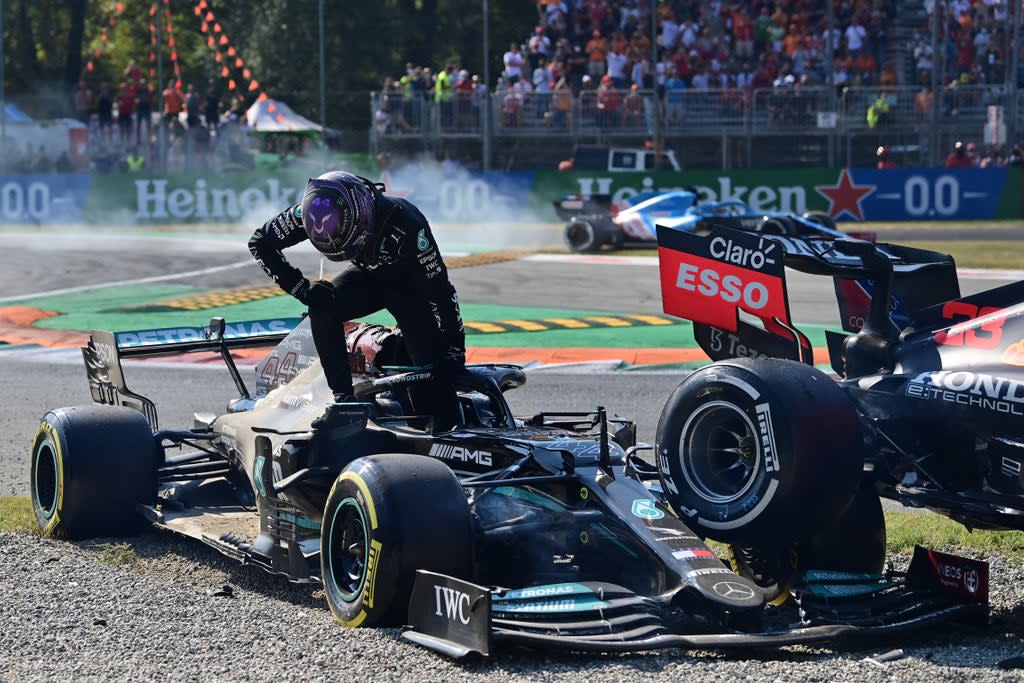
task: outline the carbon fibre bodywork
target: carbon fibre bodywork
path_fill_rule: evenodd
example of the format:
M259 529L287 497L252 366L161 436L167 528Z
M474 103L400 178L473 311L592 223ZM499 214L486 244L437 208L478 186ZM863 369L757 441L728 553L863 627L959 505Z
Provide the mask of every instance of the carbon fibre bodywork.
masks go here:
M728 648L831 641L851 634L920 627L944 618L984 616L986 605L975 598L962 600L929 584L909 591L881 577L845 576L836 585L856 584L869 604L884 592L900 591L914 608L852 626L805 618L803 628L763 633L765 598L757 584L732 572L668 506L655 469L640 458L632 421L607 417L605 410L513 416L502 394L526 382L521 368L504 365L470 366L456 378L463 421L451 431L436 434L430 418L416 412L411 389L432 377L427 369L400 367L408 360L399 334L380 326L352 325L347 338L359 402L336 405L330 425L314 429L311 424L332 401L305 322L266 321L228 326L216 319L197 334L163 330L115 335L96 330L83 352L93 397L97 403L133 407L149 419L160 454L155 495L139 510L151 524L202 541L226 555L297 582L322 582L321 539L325 505L337 480L354 463L383 454L412 454L444 463L453 472L467 498L472 522L472 566L464 576L439 576L422 567L411 595L408 639L451 655L484 652L503 642L583 650L621 651L673 647ZM241 395L220 415L197 415L190 429L158 429L155 403L127 388L120 358L196 352L220 352ZM229 352L236 346L275 345L256 368L256 389L251 395ZM363 569L365 585L379 593L392 587L375 584L375 569L391 549L377 547L375 559Z

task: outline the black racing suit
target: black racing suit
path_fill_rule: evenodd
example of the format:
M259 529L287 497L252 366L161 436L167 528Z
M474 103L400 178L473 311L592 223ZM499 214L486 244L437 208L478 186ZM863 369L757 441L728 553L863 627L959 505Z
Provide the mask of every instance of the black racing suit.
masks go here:
M361 255L333 279L334 295L329 306L311 306L309 312L313 337L329 387L339 397L352 395L353 388L343 324L386 308L396 319L413 362L421 365L434 364L439 379L412 393L417 413L435 416L435 429L439 431L449 428L458 422L458 402L451 376L465 361L464 331L457 296L426 218L414 205L405 199L389 197L378 193L376 199L377 231ZM296 205L284 211L256 230L249 242L250 250L265 272L285 291L305 303L311 286L301 272L287 261L281 250L308 239Z

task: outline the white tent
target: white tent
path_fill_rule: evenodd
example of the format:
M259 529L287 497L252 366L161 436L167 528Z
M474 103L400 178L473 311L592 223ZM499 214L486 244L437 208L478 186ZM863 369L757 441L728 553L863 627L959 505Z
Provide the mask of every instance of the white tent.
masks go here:
M278 133L303 133L312 135L321 132L321 126L294 112L287 104L273 99L269 98L256 102L246 111L246 122L252 131L257 134Z

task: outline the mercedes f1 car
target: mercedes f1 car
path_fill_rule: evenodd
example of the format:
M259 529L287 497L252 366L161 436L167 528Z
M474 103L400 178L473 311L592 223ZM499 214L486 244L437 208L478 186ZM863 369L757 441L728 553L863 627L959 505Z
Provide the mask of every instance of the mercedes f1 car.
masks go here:
M826 212L808 211L801 214L781 211L760 211L739 200L701 201L696 190L675 190L666 192L646 191L624 200L613 201L610 195L573 195L564 197L554 203L556 212L566 223L564 232L565 240L571 250L582 253L598 252L606 245L616 248L627 246L655 246L658 225L704 234L713 227L724 227L768 234L796 236L819 236L842 237L847 235L836 230L836 223ZM865 239L873 239L872 234L864 232L857 235Z
M657 431L657 464L668 502L689 528L732 545L734 568L770 592L781 589L822 551L812 529L801 528L811 516L837 530L848 552L835 566L852 570L871 570L885 532L878 496L913 507L933 509L971 528L1024 530L1024 291L1022 281L961 298L953 259L946 254L860 240L766 236L720 228L700 236L664 227L658 233L664 310L693 321L696 339L714 362L686 377L667 403ZM818 361L808 340L791 322L785 267L833 278L843 330L827 332L828 359L838 382L812 366ZM826 483L834 498L830 510L807 506L808 495ZM966 595L978 590L977 573L950 578Z
M31 496L37 522L44 533L75 538L131 533L145 523L202 541L226 555L295 581L322 583L330 610L344 626L410 624L406 638L451 655L485 652L505 642L579 650L618 651L671 647L742 647L828 641L854 633L910 628L951 616L984 616L987 605L941 590L933 572L899 581L873 572L810 575L802 594L803 625L789 630L761 632L766 595L755 581L730 571L690 525L690 509L680 505L676 482L663 494L657 469L640 458L634 422L608 416L602 407L590 412L546 412L515 418L503 394L526 381L521 368L505 365L470 365L456 377L462 420L453 430L438 432L418 401L424 384L435 380L430 368L410 368L399 332L360 324L348 330L350 360L357 378L355 402L334 404L328 422L312 424L332 401L305 320L289 332L235 333L217 318L201 333L122 333L95 331L83 352L94 405L55 409L44 416L31 451ZM127 388L121 358L216 350L222 355L240 394L221 415L197 414L190 428L160 428L154 401ZM251 395L230 353L234 347L277 344L256 368L256 390ZM846 494L849 484L840 476L822 480L821 495ZM844 476L854 475L853 443L843 445ZM830 439L823 437L794 445L820 448L825 463ZM825 518L842 516L831 503L809 503ZM835 385L823 381L809 392L834 400ZM761 459L790 466L781 435L778 454ZM863 602L890 606L883 615L863 613ZM857 604L858 616L837 617L839 607ZM696 407L694 419L706 424L707 409ZM761 440L741 447L761 454ZM755 516L762 506L754 505L740 516Z

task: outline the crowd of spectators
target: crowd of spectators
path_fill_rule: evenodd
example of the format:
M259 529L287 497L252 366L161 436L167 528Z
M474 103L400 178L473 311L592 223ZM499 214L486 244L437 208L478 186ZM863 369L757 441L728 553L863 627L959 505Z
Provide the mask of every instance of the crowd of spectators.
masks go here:
M754 89L820 87L832 80L838 90L853 85L896 85L901 81L897 65L888 62L888 30L895 15L894 0L836 0L831 37L823 3L806 0L741 0L723 1L675 0L657 3L652 23L649 1L642 0L538 0L536 25L531 35L511 44L503 56L503 69L492 88L501 101L501 126L517 126L528 116L555 126L564 125L569 106L567 97L579 97L601 127L629 124L650 116L652 93L664 103L669 120L681 116L685 90L735 90L735 107L742 108ZM457 106L462 78L473 79L461 93L485 92L478 78L448 66L434 74L428 68L409 65L402 79L389 79L384 88L385 102L377 116L378 131L416 129L423 99L453 98ZM441 83L446 72L454 87ZM464 109L472 114L469 97Z
M161 149L157 124L162 120L167 132L166 148L168 156L158 165L179 170L208 169L223 123L244 121L246 103L237 95L228 107L224 107L217 81L211 77L203 93L192 83L183 88L175 79L169 80L158 96L156 85L146 79L135 61L126 67L116 88L109 83L101 83L95 93L84 78L79 82L72 95L76 117L90 128L89 143L89 168L103 172L116 171L140 171L156 166ZM160 102L163 110L156 111Z
M914 28L907 50L905 78L908 82L929 85L936 70L939 82L944 85L989 84L1004 84L1012 64L1013 32L1007 0L945 0L938 3L931 0L925 4L928 11L926 23ZM937 16L938 24L936 32L938 55L933 44L933 22Z

